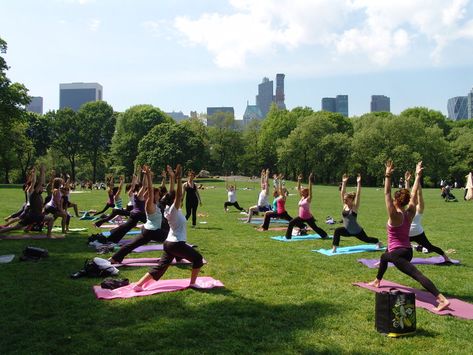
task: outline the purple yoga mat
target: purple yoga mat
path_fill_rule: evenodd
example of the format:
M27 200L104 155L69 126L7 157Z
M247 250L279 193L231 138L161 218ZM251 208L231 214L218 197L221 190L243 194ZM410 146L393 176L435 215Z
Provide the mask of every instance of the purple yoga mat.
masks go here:
M127 298L147 296L158 293L178 291L187 289L189 285L190 279L176 279L172 280L162 280L156 281L152 280L144 285L144 291L137 292L132 289L135 283L119 288L113 290L103 289L99 286L93 286L93 291L98 299L104 299ZM217 287L224 287L223 283L210 277L198 277L195 283L203 289L209 289Z
M394 288L406 292L414 292L416 296L416 306L427 310L435 314L442 315L449 315L465 319L473 319L473 304L468 303L454 298L448 298L450 304L448 308L439 312L432 310L437 304L435 296L428 292L401 285L396 283L385 280L382 280L379 289L362 282L353 283L353 285L367 289L377 293L385 291L389 291L390 288Z
M145 245L138 247L133 250L133 252L139 253L151 251L162 251L163 249L163 245L161 244L148 244L150 245Z
M444 263L444 258L440 256L435 256L437 257L421 258L413 258L411 261L412 264L423 265L448 265ZM357 260L359 262L366 266L370 268L376 268L378 267L377 263L379 262L379 259L366 259L362 258ZM452 264L460 264L460 261L451 259ZM389 268L395 265L391 263L388 263Z
M159 260L161 258L127 258L123 260L121 264L114 264L112 265L116 267L125 266L155 266ZM183 259L177 262L174 258L172 265L188 265L192 263L186 259ZM203 263L205 264L207 263L205 259L203 259Z

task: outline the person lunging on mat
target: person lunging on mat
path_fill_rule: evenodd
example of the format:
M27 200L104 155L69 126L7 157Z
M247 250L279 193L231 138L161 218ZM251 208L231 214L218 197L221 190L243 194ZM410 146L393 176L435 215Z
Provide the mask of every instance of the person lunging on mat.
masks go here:
M377 275L375 280L368 284L378 288L390 261L402 272L408 275L417 281L426 289L436 297L438 304L433 310L439 311L447 308L450 303L438 290L431 280L422 274L414 265L410 263L413 253L409 239L409 231L412 219L415 215L417 202L417 195L423 168L421 161L416 165L416 173L413 187L412 194L406 189L402 189L395 192L393 200L391 193L391 177L394 170L394 166L392 161L388 160L386 164L385 175L385 200L388 216L387 228L388 240L388 250L381 257Z
M153 174L150 168L145 165L142 170L147 181L146 204L145 208L146 216L146 221L141 230L141 234L134 238L131 242L124 245L109 259L112 264L121 263L125 257L136 248L146 244L153 240L160 243L164 242L169 232L169 225L167 221L163 216L165 204L168 200L171 206L173 199L164 196L166 192L165 183L166 176L164 174L164 189L162 184L160 188L154 188L152 183L153 179ZM174 181L171 179L170 191L172 191L172 197L174 197ZM160 200L163 195L163 200L161 202Z
M197 209L198 205L202 206L202 203L200 195L198 191L197 186L194 182L195 174L191 169L188 173L188 177L186 181L183 186L183 194L182 199L186 201L186 215L185 217L187 221L192 214L192 227L196 227Z
M236 189L237 191L236 182L235 180L233 185L228 185L228 183L227 179L225 179L226 187L228 198L228 199L224 204L224 208L225 212L227 212L229 206L233 206L237 209L241 211L245 210L238 204L236 196Z
M298 175L298 181L297 188L299 192L301 198L298 205L299 209L298 217L294 218L290 221L285 235L286 239L292 239L292 231L295 226L301 223L306 223L318 234L324 239L328 237L327 233L316 225L315 219L312 214L310 209L310 205L312 200L312 185L313 175L311 172L309 176L309 181L308 188L301 188L302 175Z
M67 214L63 207L63 201L62 197L61 188L64 182L62 178L54 178L52 185L52 196L50 200L44 207L44 213L53 215L54 220L60 217L61 219L61 225L62 233L66 233L66 224Z
M282 182L282 175L280 175L274 179L275 183L275 187L277 192L276 205L276 209L273 211L269 211L265 212L264 217L263 223L261 226L261 230L268 230L271 218L277 218L289 221L293 219L288 213L285 208L286 200L286 194ZM297 226L300 228L304 228L305 226L302 222Z
M171 206L166 207L164 215L168 221L170 228L168 235L163 245L164 251L159 261L157 266L152 267L150 271L143 276L134 286L133 289L138 292L142 291L146 289L146 283L152 279L159 280L164 274L172 262L174 258L183 258L193 263L189 287L194 288L200 288L196 284L196 280L200 270L203 265L203 260L202 255L186 243L186 220L180 209L182 198L181 166L178 163L175 173L175 177L177 184L174 201ZM173 177L171 172L170 176Z
M340 236L353 236L366 243L377 244L378 249L382 247L382 243L376 238L372 237L368 237L362 227L358 224L357 220L358 210L360 206L361 190L361 175L358 173L357 180L357 188L356 192L346 192L346 186L349 178L347 174L344 174L342 178L342 182L340 194L341 200L343 207L342 213L343 227L336 228L334 232L332 253L335 253L339 245L340 240Z
M269 169L265 170L263 169L261 173L261 190L258 197L258 201L257 205L250 207L248 211L248 215L246 223L251 223L252 217L253 214L257 214L259 212L266 212L271 210L271 207L268 201L269 189L269 185L268 181L269 177Z
M100 219L95 222L94 226L98 228L103 224L113 219L118 216L129 216L133 207L132 203L129 210L123 208L123 203L121 197L121 192L123 188L123 184L124 180L123 176L120 176L119 181L119 185L113 197L115 205L113 209L111 214ZM128 192L131 201L132 199L130 196L133 196L133 191L136 181L136 177L134 174L133 177L132 182Z
M423 185L419 184L417 192L417 197L416 212L411 224L409 232L409 238L410 242L416 242L420 246L427 249L429 253L430 252L434 252L440 255L444 258L444 262L448 264L452 262L442 249L438 247L433 245L427 238L421 223L424 211L424 202L422 190L422 186ZM410 186L411 173L408 170L405 174L405 188L409 190Z
M31 174L31 182L28 187L27 191L29 206L25 213L20 216L18 223L10 227L0 227L0 233L5 233L14 230L24 229L35 224L41 224L43 223L47 225L47 237L50 238L53 225L53 217L43 215L43 199L41 195L43 190L43 186L45 181L45 170L43 165L40 166L40 178L37 182L35 169L33 167Z
M103 209L92 214L94 216L100 215L102 214L110 208L114 208L115 206L115 196L118 190L118 188L114 186L114 179L112 174L107 180L107 186L106 190L108 198L104 208Z

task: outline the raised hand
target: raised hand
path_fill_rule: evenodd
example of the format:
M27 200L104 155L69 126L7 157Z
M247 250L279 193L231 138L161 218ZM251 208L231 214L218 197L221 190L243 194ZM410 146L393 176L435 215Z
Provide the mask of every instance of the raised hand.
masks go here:
M301 174L299 174L297 179L299 180L297 181L301 181L303 179L303 175Z
M167 166L167 172L170 177L174 177L175 175L175 174L172 168L168 165Z
M313 175L312 171L309 175L309 182L312 182L313 180Z
M182 168L180 164L177 164L175 171L175 174L176 178L180 178L182 175Z
M357 184L361 183L361 174L358 174L357 177L357 181L356 179L357 183Z
M411 179L411 175L410 171L406 171L404 175L405 181L409 181Z
M422 161L421 161L417 163L416 168L416 175L421 175L424 168L422 165Z
M394 170L394 165L392 160L390 159L386 162L385 167L386 167L385 171L385 175L390 177Z
M349 178L349 176L345 173L344 175L343 173L342 179L342 183L347 183Z

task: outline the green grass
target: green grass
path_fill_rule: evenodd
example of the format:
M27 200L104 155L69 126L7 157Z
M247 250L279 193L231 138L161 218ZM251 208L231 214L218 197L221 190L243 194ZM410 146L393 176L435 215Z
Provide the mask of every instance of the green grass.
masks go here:
M273 241L268 237L285 232L260 232L236 219L242 216L234 209L225 214L222 207L227 195L223 183L205 182L217 188L200 191L204 205L197 211L208 215L197 220L209 222L188 230L188 242L195 243L208 262L200 274L221 280L226 288L200 292L191 290L123 300L102 301L96 299L92 292L92 285L100 283L99 279L70 279L69 274L80 269L86 259L96 255L86 244L86 236L95 231L89 221L72 220L71 227L89 227L88 233L70 234L63 240L0 240L0 255L14 253L17 257L11 264L0 264L0 301L2 306L0 321L0 353L88 353L163 353L167 354L302 353L435 353L471 354L473 350L471 339L473 325L471 321L435 315L422 309L417 309L418 331L415 336L397 339L383 337L374 330L374 293L350 285L356 281L371 281L377 272L356 262L359 257L375 258L381 254L368 253L329 257L309 251L316 248L329 248L331 243L323 240L286 243ZM451 257L461 260L462 265L449 267L423 266L419 267L445 295L473 302L473 260L471 222L473 203L446 203L440 198L438 190L425 190L426 204L424 226L428 238L443 249L455 248L458 252ZM364 188L358 220L370 236L378 236L385 242L386 215L382 189ZM332 235L332 231L324 222L327 215L340 219L340 205L337 187L315 186L312 208L319 225ZM21 205L22 195L21 190L1 188L0 216L6 216ZM107 199L104 190L73 195L71 199L79 204L79 209L101 208ZM49 249L50 257L37 263L18 261L18 255L27 244ZM416 282L395 269L389 269L384 278L421 289ZM257 191L238 190L238 202L245 208L256 203ZM163 278L187 278L191 274L188 268L171 267ZM135 281L146 272L147 268L121 269L120 276ZM296 215L296 195L288 197L287 207L290 214ZM341 246L360 244L357 239L342 238ZM159 256L159 253L149 253L138 256ZM462 191L456 190L457 197L462 197Z

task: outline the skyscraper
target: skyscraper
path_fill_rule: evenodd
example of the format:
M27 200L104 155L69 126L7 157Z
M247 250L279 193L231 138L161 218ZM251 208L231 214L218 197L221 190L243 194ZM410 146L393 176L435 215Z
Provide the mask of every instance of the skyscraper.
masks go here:
M38 97L32 96L34 97L30 97L31 101L26 107L26 110L30 112L34 112L39 114L43 114L43 97Z
M467 118L473 118L473 89L468 93L467 98Z
M273 101L273 81L271 81L265 76L262 81L258 86L258 94L256 97L256 106L258 106L264 118L268 113L271 105Z
M77 112L83 104L93 101L98 101L102 100L103 88L100 84L96 83L85 83L79 82L77 83L70 83L60 84L60 109L68 107Z
M456 121L457 120L468 119L469 117L468 109L469 101L467 96L457 96L459 97L454 97L449 99L447 105L448 114L448 118Z
M390 112L390 98L386 96L382 95L372 95L371 98L371 102L370 106L371 108L371 112Z
M334 98L327 97L323 98L322 99L322 110L324 111L340 113L345 116L348 117L348 95L338 95Z
M286 109L285 100L284 85L284 81L285 75L281 73L280 73L276 75L276 92L274 100L276 104L279 109Z

